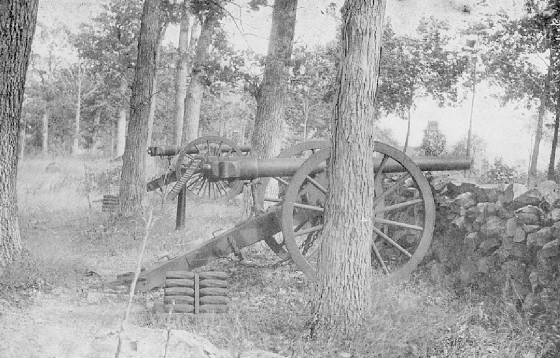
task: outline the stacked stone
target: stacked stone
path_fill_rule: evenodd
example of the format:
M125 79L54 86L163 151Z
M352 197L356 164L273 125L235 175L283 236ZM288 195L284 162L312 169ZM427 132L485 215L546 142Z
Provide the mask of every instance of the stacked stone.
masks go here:
M227 293L227 274L224 272L214 271L197 273L185 271L167 271L164 289L164 309L166 313L211 313L226 312L229 299Z
M434 259L430 264L432 276L435 280L451 283L455 286L497 291L526 309L531 309L553 298L560 283L559 273L560 255L560 189L554 182L545 182L538 187L518 195L516 187L511 185L504 190L493 188L484 188L471 184L456 185L449 183L441 187L437 196L438 206L438 217L435 236L432 246Z

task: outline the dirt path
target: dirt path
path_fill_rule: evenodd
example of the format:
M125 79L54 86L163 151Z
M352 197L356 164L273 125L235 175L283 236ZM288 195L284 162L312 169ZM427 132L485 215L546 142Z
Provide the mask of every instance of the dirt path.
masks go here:
M53 358L95 356L96 345L100 340L117 331L125 306L126 300L123 295L111 295L95 292L84 295L67 290L58 289L51 293L38 295L31 306L22 309L11 307L0 308L0 357L55 357Z

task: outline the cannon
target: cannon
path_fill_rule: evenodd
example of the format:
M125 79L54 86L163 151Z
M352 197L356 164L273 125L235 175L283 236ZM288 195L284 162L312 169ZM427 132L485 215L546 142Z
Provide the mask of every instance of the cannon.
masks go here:
M329 190L326 169L330 154L329 141L309 141L298 144L282 152L276 159L256 159L247 154L251 148L241 147L226 138L211 136L199 138L182 148L166 147L150 147L148 151L151 155L176 157L173 170L147 183L147 190L152 191L173 184L172 188L166 194L169 199L192 197L205 200L230 199L241 193L243 186L263 178L269 178L278 182L278 194L272 197L255 198L254 205L259 208L255 215L179 256L145 270L141 273L137 286L138 290L148 290L163 285L166 271L190 270L202 266L215 259L239 253L241 249L263 240L283 260L291 259L307 278L314 279L323 222L324 207ZM435 225L435 203L430 185L422 171L468 170L472 162L467 159L443 159L423 157L413 160L401 151L387 144L376 142L372 149L375 153L375 161L365 165L372 165L374 169L375 198L371 198L375 216L362 220L372 220L374 224L371 240L371 255L374 268L394 277L406 277L417 267L429 249ZM128 278L121 275L120 280Z

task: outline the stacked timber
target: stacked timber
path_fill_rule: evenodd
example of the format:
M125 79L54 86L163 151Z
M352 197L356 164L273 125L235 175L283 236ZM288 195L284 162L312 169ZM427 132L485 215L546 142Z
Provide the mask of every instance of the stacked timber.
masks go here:
M167 271L164 289L164 309L166 313L191 313L195 314L204 313L213 313L226 312L229 299L227 295L227 279L228 277L226 273L217 271L196 273L185 271Z

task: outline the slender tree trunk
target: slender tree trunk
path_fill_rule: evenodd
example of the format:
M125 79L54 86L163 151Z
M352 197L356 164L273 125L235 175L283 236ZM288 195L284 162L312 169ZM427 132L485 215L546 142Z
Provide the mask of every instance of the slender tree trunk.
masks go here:
M403 152L406 153L409 145L409 141L411 125L411 107L408 107L407 112L407 129L405 141L404 145Z
M21 251L21 242L18 219L18 212L16 186L18 157L17 158L18 140L20 133L21 111L27 70L37 14L37 0L9 0L0 2L0 267L6 266L18 257Z
M309 101L307 97L304 97L303 101L304 123L303 140L305 141L307 138L308 127L309 115Z
M555 159L558 142L558 135L560 124L560 91L557 91L556 99L555 112L555 120L553 136L552 144L549 162L548 166L547 177L548 180L557 180L555 173Z
M42 151L43 155L47 155L48 153L48 145L49 127L48 129L49 121L49 113L47 108L47 104L45 104L45 107L44 112L42 118Z
M204 67L206 63L215 28L218 23L218 19L215 15L210 13L206 17L202 25L200 35L197 44L195 56L191 73L191 80L186 95L184 109L184 126L182 143L185 145L198 137L200 114L200 110L205 88L204 79L205 75L205 71Z
M287 99L288 73L292 52L298 0L275 0L273 9L271 30L263 80L257 93L257 109L251 141L252 155L258 158L272 158L279 153L284 138L285 128L284 118L285 112L285 103ZM259 197L253 202L258 203L262 202L268 181L264 179L254 193Z
M123 159L123 165L120 186L120 210L122 215L131 215L140 213L142 209L142 203L145 191L145 151L147 146L149 113L153 94L153 88L156 65L157 49L159 44L161 15L160 0L145 0L144 2L138 46L138 55L136 65L134 83L130 103L130 118L126 143Z
M540 98L540 102L537 117L537 123L535 133L535 138L530 161L530 165L528 175L528 186L531 187L536 186L538 157L543 133L543 124L546 111L547 103L550 90L550 85L552 73L552 51L550 51L549 64L542 92Z
M127 114L127 105L126 97L128 84L127 83L126 77L123 76L121 80L120 89L121 94L122 98L122 106L119 111L119 116L117 120L116 141L116 157L120 157L124 154L126 142Z
M185 0L183 4L180 25L180 30L178 46L178 59L176 67L175 88L175 145L180 147L183 133L184 104L187 91L187 84L189 68L189 46L190 14L188 10L188 6L189 0Z
M476 77L477 61L475 58L474 62L475 61L473 65L472 80L473 80L472 86L472 90L471 105L469 119L469 125L467 137L466 152L467 159L468 157L469 159L471 155L472 137L472 125L474 109L475 100L476 92Z
M73 155L77 155L79 151L80 133L80 128L81 106L82 85L82 81L83 75L81 66L78 70L77 87L77 93L75 119L75 129L73 141L72 152Z
M327 197L324 227L321 234L323 239L319 254L317 281L317 290L313 303L312 334L331 335L339 332L343 335L353 334L369 313L372 291L371 247L374 210L371 200L374 195L374 141L375 123L370 119L374 117L374 100L377 87L377 81L383 30L383 22L386 4L385 0L347 0L342 10L342 49L337 81L338 87L332 126L332 154L328 165L329 175L329 192Z

